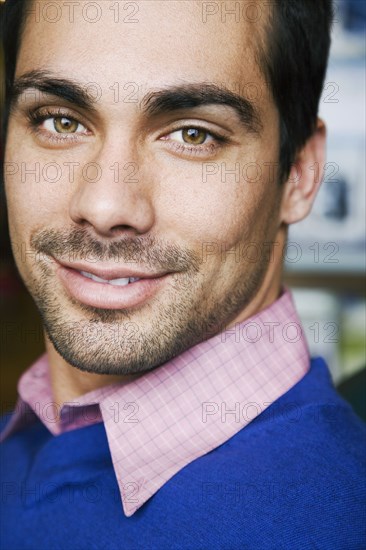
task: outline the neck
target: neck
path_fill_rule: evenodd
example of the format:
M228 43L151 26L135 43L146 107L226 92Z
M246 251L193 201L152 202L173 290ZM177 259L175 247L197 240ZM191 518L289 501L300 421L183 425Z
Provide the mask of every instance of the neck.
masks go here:
M61 407L64 403L72 400L91 391L116 383L128 382L137 378L142 375L114 375L98 374L81 371L68 363L60 356L46 334L45 340L50 369L50 378L54 402Z

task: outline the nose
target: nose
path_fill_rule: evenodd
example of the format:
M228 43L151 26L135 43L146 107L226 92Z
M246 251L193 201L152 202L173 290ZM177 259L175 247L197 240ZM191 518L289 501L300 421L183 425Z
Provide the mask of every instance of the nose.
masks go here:
M154 213L151 190L146 181L141 181L141 171L136 153L127 146L116 146L106 140L98 153L94 155L92 160L79 167L76 186L69 204L69 213L72 220L79 225L92 227L99 236L112 237L127 233L131 236L147 233L154 223Z

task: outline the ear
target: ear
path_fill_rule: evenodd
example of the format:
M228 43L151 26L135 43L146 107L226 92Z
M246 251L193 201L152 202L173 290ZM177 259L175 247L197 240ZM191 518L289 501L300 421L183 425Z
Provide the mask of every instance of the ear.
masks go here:
M287 181L286 181L281 203L281 221L286 224L291 224L300 221L308 215L311 209L323 177L325 160L326 128L324 122L318 118L315 131L298 154L292 167Z

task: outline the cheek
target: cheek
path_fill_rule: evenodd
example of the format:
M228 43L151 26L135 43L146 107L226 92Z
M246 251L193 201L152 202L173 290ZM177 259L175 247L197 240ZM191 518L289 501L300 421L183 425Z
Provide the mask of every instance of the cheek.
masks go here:
M159 174L160 178L155 197L157 226L159 234L174 235L175 241L182 237L182 243L189 243L196 248L202 247L202 243L224 243L226 247L230 247L239 241L251 239L259 232L261 227L267 224L268 213L272 199L266 189L266 182L263 178L255 182L249 182L242 178L236 180L229 176L225 179L221 170L216 174L205 178L202 174L202 166L187 166L183 169L160 167Z
M31 288L38 272L38 259L31 245L31 237L37 231L50 228L65 228L68 218L64 215L63 192L63 181L53 184L43 178L42 173L38 174L38 166L35 173L30 172L35 168L36 163L31 161L32 157L22 153L22 160L18 162L12 159L12 169L16 166L18 170L16 174L8 174L5 180L5 186L8 208L9 231L13 253L19 271L26 285Z
M43 158L16 133L11 133L10 127L5 157L4 173L5 187L8 209L10 230L12 234L27 240L27 236L34 228L55 225L65 209L65 198L70 187L59 159L56 161L49 157Z

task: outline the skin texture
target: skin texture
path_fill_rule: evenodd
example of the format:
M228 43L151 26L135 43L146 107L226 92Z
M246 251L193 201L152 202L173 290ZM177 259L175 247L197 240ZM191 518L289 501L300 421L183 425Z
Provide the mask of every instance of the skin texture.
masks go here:
M323 166L325 130L322 122L296 159L302 175L299 180L292 172L287 183L280 186L268 165L277 166L279 146L279 122L276 107L255 59L255 50L264 33L265 11L260 22L223 23L218 15L203 22L201 1L138 2L137 23L115 23L107 2L101 3L104 12L99 22L90 25L77 10L72 24L67 10L62 10L62 17L56 24L29 16L25 27L16 70L17 79L29 71L41 70L76 81L82 86L95 81L102 93L92 113L62 99L31 92L21 99L10 115L5 161L8 165L34 167L36 161L41 167L39 182L31 175L4 173L11 235L17 267L40 310L46 330L46 342L55 401L59 404L95 388L118 381L127 381L159 365L197 343L269 306L280 294L283 249L288 224L301 220L310 210L318 185L309 166L316 162ZM128 266L147 270L174 272L152 297L139 306L119 310L89 307L70 297L59 278L53 258L86 258L86 252L93 253L93 266ZM255 103L263 127L256 133L245 130L233 108L222 105L207 105L148 117L137 103L126 101L125 83L138 84L138 102L147 92L185 83L215 83L234 91L249 82L260 91ZM62 143L49 140L57 134L52 119L39 123L37 132L32 129L26 112L47 108L79 121L76 134L68 134ZM181 127L189 125L228 136L228 142L213 148L214 138L205 134L204 152L181 150L193 144L183 142ZM97 163L103 176L95 182L86 181L82 168L88 163ZM63 175L53 184L42 168L52 162L60 164ZM131 172L121 169L118 179L110 167L116 163L123 168L130 162L137 171L134 178L125 177ZM253 162L262 169L259 179L241 168ZM216 173L203 178L204 163L215 163ZM239 162L240 178L224 173L224 168L231 169ZM77 163L72 179L65 163ZM119 82L120 96L118 102L112 87Z

